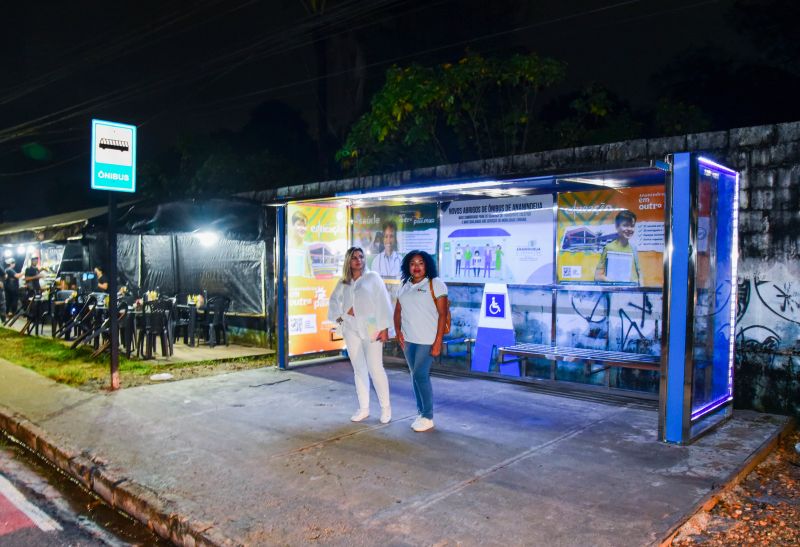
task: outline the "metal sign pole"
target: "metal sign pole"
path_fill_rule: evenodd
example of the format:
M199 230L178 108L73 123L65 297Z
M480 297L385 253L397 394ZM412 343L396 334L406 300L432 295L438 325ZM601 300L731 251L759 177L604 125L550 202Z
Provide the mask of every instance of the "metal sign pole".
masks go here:
M116 192L112 191L109 194L108 227L108 249L109 263L108 267L109 273L109 319L111 359L110 358L111 387L112 391L120 388L120 381L118 368L119 362L119 333L117 297L118 290L117 273L117 248L116 225Z
M136 126L101 120L92 119L91 174L91 189L96 190L104 190L109 192L108 211L108 252L109 262L107 266L109 277L108 284L109 300L108 307L109 319L111 385L111 391L120 389L119 366L119 333L117 297L118 290L117 269L116 206L116 192L136 193L136 164L137 130Z

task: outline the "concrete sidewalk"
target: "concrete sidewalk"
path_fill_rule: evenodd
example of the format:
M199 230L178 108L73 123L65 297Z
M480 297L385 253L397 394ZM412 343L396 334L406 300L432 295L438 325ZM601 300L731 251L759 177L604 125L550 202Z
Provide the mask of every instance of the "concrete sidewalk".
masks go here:
M110 394L91 394L62 386L0 359L0 425L79 478L112 503L148 522L159 532L187 544L295 545L314 541L334 545L656 545L686 519L709 495L732 478L788 424L788 418L738 411L732 421L688 448L656 442L657 412L639 405L621 406L542 394L522 386L477 379L434 378L436 429L419 435L409 428L416 413L408 373L389 369L394 415L392 423L380 426L374 401L372 417L358 425L347 421L356 405L351 370L345 362L283 372L270 368L129 389Z

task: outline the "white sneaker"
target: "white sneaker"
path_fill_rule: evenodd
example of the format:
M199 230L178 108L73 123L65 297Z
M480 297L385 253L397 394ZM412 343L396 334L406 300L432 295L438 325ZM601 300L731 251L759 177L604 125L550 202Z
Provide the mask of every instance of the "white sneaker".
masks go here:
M412 425L412 429L417 432L422 432L430 430L434 427L434 423L432 419L425 418L420 416Z
M392 407L389 406L381 408L380 423L385 424L389 423L391 420L391 408Z
M359 422L369 417L369 410L367 409L359 409L355 414L351 416L350 420L354 422Z

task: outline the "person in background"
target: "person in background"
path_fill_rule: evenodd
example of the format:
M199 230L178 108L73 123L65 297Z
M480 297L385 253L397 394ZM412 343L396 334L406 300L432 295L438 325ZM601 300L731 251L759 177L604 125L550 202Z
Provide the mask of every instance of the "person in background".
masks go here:
M404 257L401 267L401 277L402 285L399 291L394 313L394 323L398 341L404 352L412 378L412 383L419 415L411 426L414 431L423 432L433 428L433 395L430 374L433 358L441 354L448 305L447 286L438 276L436 265L432 257L424 251L415 250L410 252Z
M104 273L103 268L97 265L94 269L95 274L97 283L97 290L101 292L107 292L109 287L109 283L107 278Z
M367 271L363 249L352 246L345 255L342 277L338 282L329 300L328 319L337 323L339 331L344 339L353 370L359 409L349 418L354 422L359 422L370 416L370 378L375 389L381 409L380 422L384 424L391 420L391 410L388 380L383 364L383 343L388 340L391 323L391 303L384 282L376 272Z
M36 295L41 293L40 281L44 276L41 269L39 267L39 257L33 256L30 260L29 266L25 269L24 278L26 284L27 298L29 299Z
M472 263L471 265L472 257L472 252L469 245L465 245L464 252L464 256L463 271L465 272L465 276L468 278L471 272Z
M383 250L374 259L372 263L373 268L382 278L392 278L396 279L400 277L400 272L401 258L397 250L397 225L393 220L388 220L383 223L382 230L382 238Z
M6 302L5 289L6 275L5 270L0 270L0 321L5 319L7 310L6 309Z
M16 272L16 260L12 257L6 259L6 268L5 272L6 276L5 286L6 304L6 309L8 316L11 316L17 312L19 303L19 280L23 275L21 272Z
M455 272L455 276L460 276L463 256L463 250L461 247L460 243L456 246L455 257L455 261L456 265Z

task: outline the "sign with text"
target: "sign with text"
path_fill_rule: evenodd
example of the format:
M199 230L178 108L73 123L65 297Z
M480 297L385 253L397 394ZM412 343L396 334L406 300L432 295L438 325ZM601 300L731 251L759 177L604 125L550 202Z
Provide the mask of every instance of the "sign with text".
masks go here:
M287 237L288 309L289 356L343 349L344 343L339 339L334 339L331 334L334 324L327 320L329 299L342 273L344 258L348 245L347 229L349 221L346 208L340 203L329 202L316 204L289 204L287 211L288 218Z
M136 189L136 136L137 128L131 125L99 120L92 120L91 182L91 189L133 193Z
M441 221L442 245L440 252L440 275L445 281L482 283L497 282L534 285L552 283L553 271L554 212L552 194L509 198L454 201L442 212Z

